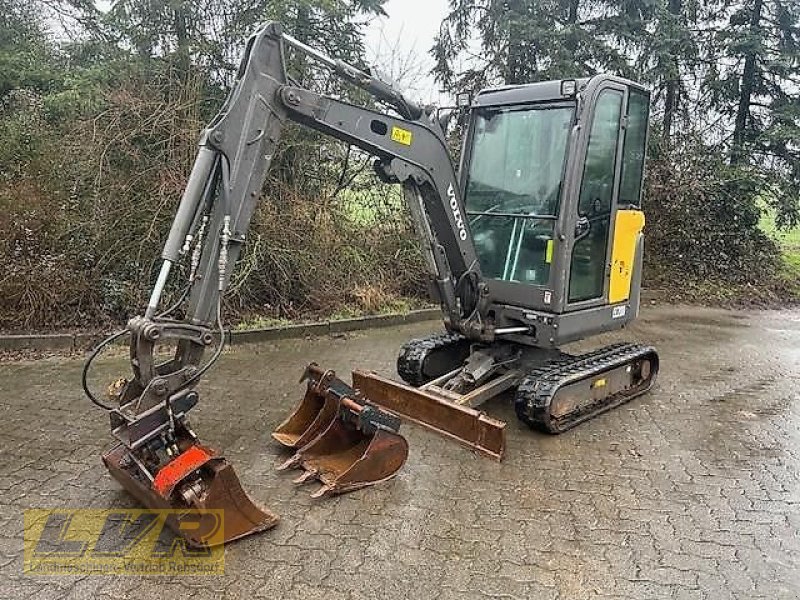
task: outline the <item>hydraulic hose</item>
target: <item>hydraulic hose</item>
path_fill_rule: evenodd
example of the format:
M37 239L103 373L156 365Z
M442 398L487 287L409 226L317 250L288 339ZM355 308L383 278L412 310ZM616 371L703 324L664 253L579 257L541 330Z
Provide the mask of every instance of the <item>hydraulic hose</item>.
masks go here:
M82 386L85 394L92 403L109 412L115 410L115 408L104 403L100 400L96 398L89 388L88 383L88 373L93 362L105 347L122 336L130 332L130 330L126 328L111 335L104 340L97 346L93 350L84 364L82 372Z

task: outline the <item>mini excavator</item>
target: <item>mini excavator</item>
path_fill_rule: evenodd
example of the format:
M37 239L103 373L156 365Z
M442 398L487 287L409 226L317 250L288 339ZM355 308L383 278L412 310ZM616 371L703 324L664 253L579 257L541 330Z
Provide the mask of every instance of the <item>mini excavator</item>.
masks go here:
M187 418L199 400L196 385L221 353L224 343L221 304L284 128L291 121L350 144L375 157L374 168L382 182L400 185L429 269L431 295L442 308L445 332L405 343L396 364L401 383L368 371L354 370L351 386L313 363L306 370L306 396L272 437L293 452L282 467L303 469L299 481L318 479L322 485L315 495L342 493L388 479L404 465L409 449L399 430L402 419L420 424L498 460L504 455L506 424L477 409L488 400L508 391L521 422L557 434L650 390L658 370L658 357L653 347L621 343L576 356L558 350L564 344L627 326L639 313L644 217L640 205L649 113L649 91L634 82L608 75L491 88L459 101L458 111L468 124L458 171L451 158L445 133L447 114L412 102L387 83L340 60L333 59L284 33L278 23L269 23L250 37L233 88L220 112L202 134L198 153L161 256L163 261L145 312L98 346L85 365L83 381L88 398L108 411L116 445L102 457L111 474L139 501L152 508L224 509L225 542L272 527L278 517L248 498L230 464L214 450L200 443ZM286 71L286 54L300 54L372 95L379 110L358 106L299 86ZM87 383L88 367L103 348L124 335L129 336L132 375L111 385L107 401L95 397ZM178 262L188 277L184 293L173 306L159 311L165 287ZM217 524L212 515L186 530L174 514L167 523L194 544L201 545ZM159 363L157 348L166 342L175 352Z

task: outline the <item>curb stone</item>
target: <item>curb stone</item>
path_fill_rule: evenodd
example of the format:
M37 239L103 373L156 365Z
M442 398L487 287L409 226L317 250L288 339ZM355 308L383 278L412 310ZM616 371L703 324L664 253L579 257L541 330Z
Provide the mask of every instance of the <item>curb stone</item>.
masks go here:
M334 334L414 323L441 318L440 308L432 308L411 311L403 314L392 314L368 316L349 319L303 324L298 324L239 331L230 331L226 333L227 343L233 346L258 342ZM23 335L0 334L0 351L20 351L24 350L45 351L65 351L82 352L87 350L103 339L104 335L95 333L78 333L74 334L53 334Z

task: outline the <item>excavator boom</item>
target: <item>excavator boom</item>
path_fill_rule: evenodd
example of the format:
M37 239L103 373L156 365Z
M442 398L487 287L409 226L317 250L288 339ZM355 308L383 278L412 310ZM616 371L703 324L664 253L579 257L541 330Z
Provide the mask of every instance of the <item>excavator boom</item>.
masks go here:
M283 33L278 23L270 23L250 37L233 87L222 109L201 135L197 156L162 252L162 264L144 315L131 318L124 333L129 335L132 377L118 381L110 391L111 405L97 399L83 380L88 397L108 411L116 446L102 457L107 469L135 496L150 508L224 509L226 515L225 542L273 526L279 518L247 497L232 467L214 450L200 444L187 416L200 399L194 387L221 353L224 341L221 301L242 248L269 169L286 124L291 120L353 145L376 157L376 168L383 179L402 184L420 230L438 296L452 323L458 323L462 311L455 290L456 278L478 265L461 214L457 180L443 133L433 111L414 104L389 85L340 60L334 60ZM294 416L274 436L295 453L285 465L303 468L302 482L315 477L324 485L314 496L357 489L393 477L406 460L409 448L398 432L400 421L334 376L310 366L308 394ZM284 68L287 49L306 54L347 81L371 93L378 102L394 110L394 115L350 104L294 85ZM159 312L162 297L176 263L187 262L189 277L182 300L187 301L184 319L171 319L171 310ZM174 357L164 364L157 359L158 349L167 342L176 346ZM188 541L202 544L202 530ZM173 523L175 531L185 536L178 522ZM212 345L216 347L210 359L204 359ZM96 354L87 361L87 371Z

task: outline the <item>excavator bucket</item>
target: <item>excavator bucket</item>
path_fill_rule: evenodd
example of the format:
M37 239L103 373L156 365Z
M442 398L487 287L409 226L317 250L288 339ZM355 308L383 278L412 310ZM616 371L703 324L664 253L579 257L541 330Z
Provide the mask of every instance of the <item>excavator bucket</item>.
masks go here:
M279 470L298 468L304 471L294 482L299 484L316 478L323 484L311 497L318 498L328 494L337 494L351 491L387 480L394 476L406 462L408 455L408 443L398 432L400 423L398 418L372 404L357 391L336 377L334 371L323 371L313 363L307 368L304 376L309 382L305 397L289 417L272 436L286 447L297 449L295 454L280 466ZM299 441L311 440L300 445ZM308 428L301 430L304 423ZM312 412L318 406L317 414Z
M310 363L300 380L309 382L305 395L301 401L284 422L280 424L272 434L273 438L281 444L292 449L298 449L308 444L326 430L337 414L339 403L335 397L325 393L326 388L335 377L335 373L331 371L326 371L317 378L312 378L312 370L317 368L316 363Z
M277 524L278 518L274 513L258 505L246 494L232 466L222 457L209 448L193 442L179 454L156 471L154 477L138 455L121 443L102 456L104 463L113 477L142 504L151 509L193 509L184 515L169 515L166 524L193 547L216 545L269 529ZM217 532L221 526L222 536ZM219 509L222 513L220 521Z
M301 449L278 469L297 467L304 469L304 473L296 479L294 483L302 483L316 478L323 484L311 497L318 498L328 494L340 494L385 481L394 476L408 459L408 444L403 437L395 433L379 429L371 436L366 436L358 430L346 425L341 419L335 419L322 435L305 447Z

